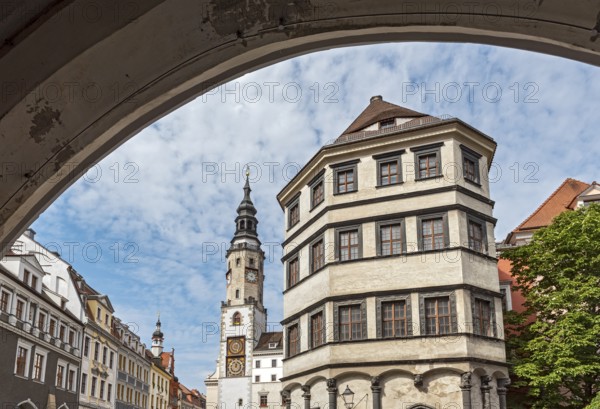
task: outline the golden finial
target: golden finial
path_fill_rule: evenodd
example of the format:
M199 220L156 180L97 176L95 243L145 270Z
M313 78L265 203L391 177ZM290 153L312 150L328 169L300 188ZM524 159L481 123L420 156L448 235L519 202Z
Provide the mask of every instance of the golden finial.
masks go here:
M248 179L250 175L250 169L248 165L246 167L246 178Z

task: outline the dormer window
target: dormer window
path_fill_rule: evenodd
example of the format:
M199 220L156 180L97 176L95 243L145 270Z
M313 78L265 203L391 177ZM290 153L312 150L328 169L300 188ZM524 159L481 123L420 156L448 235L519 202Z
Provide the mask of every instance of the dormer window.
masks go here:
M32 275L31 282L31 286L33 289L37 291L38 277L34 275Z
M29 284L30 274L31 273L27 270L24 270L23 282L26 284Z
M279 343L273 342L272 342L268 344L268 348L271 349L276 349L278 344Z
M384 129L392 127L396 126L395 125L395 119L393 118L389 119L386 119L379 122L379 129Z

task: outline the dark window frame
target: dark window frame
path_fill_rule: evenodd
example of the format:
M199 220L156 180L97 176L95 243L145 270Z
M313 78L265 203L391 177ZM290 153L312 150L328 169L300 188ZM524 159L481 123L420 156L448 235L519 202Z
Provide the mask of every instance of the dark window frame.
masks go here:
M286 327L286 343L285 341L286 352L285 356L288 358L298 355L301 351L301 331L300 320L298 319L289 323ZM295 344L297 347L297 351L296 349L292 355L291 351L291 344L290 333L295 326L297 333L297 340Z
M299 224L300 220L300 208L299 197L298 197L292 201L287 207L288 213L287 222L288 220L288 229L290 229Z
M475 151L461 144L460 146L462 154L462 163L463 177L465 181L472 183L480 187L481 186L480 163L480 159L482 155ZM474 168L474 178L467 177L467 171L466 160L473 162Z
M326 320L325 309L322 305L321 307L311 311L308 317L308 334L309 348L313 349L323 345L326 343ZM322 318L321 333L321 342L317 345L314 344L313 335L314 335L312 318L320 314Z
M489 247L487 237L487 225L486 221L470 214L467 214L467 247L472 250L485 254L487 254ZM482 231L482 238L481 249L478 250L471 245L472 242L471 237L471 229L470 227L471 223L480 224Z
M299 254L297 254L287 262L286 275L287 288L291 288L298 284L300 281L300 259ZM297 272L296 281L292 283L291 276L291 269L294 262L297 264Z
M378 129L381 130L390 128L396 126L396 119L394 118L387 118L389 119L384 119L378 122Z
M376 239L376 252L377 256L384 257L401 255L407 253L406 233L405 224L405 220L403 217L398 219L394 219L377 222L375 227ZM387 227L391 226L400 224L401 244L401 249L400 253L396 254L383 255L382 247L381 234L381 229Z
M358 166L357 166L360 161L359 158L355 160L351 161L333 165L329 165L333 170L333 182L334 190L333 194L338 195L356 192L358 191ZM338 178L339 173L344 172L350 171L350 169L353 173L353 189L342 192L341 193L339 189Z
M310 274L314 274L324 268L326 264L325 251L325 242L324 235L322 235L313 240L309 245L309 260ZM322 262L320 266L315 267L315 259L313 250L318 243L321 243L322 251Z
M471 306L473 333L479 335L491 337L498 337L498 332L495 309L495 298L490 296L479 293L471 293ZM481 325L476 325L476 306L477 300L489 303L490 311L490 316L489 331L487 334L481 333Z
M398 185L403 183L402 161L401 156L405 153L405 149L399 151L389 152L377 155L373 155L372 157L376 162L377 179L376 188L385 187ZM397 181L392 183L382 184L381 165L389 162L396 162L397 170Z
M414 154L415 176L415 180L417 181L440 177L443 175L442 166L442 162L441 147L445 144L442 142L416 147L410 149ZM423 156L428 156L432 154L435 154L436 158L436 175L428 175L421 178L420 171L420 158Z
M335 253L336 261L341 262L347 262L362 259L363 255L363 245L362 228L362 224L358 224L360 225L356 225L341 227L335 229ZM350 258L346 260L341 260L340 234L351 232L353 231L357 231L358 249L358 254L356 258Z
M439 251L449 247L450 243L449 233L448 216L447 211L442 213L434 213L425 215L417 216L418 247L419 251ZM423 222L434 219L439 219L440 217L442 220L442 225L444 236L444 245L442 249L436 249L434 248L426 250L424 249L423 232Z
M376 332L377 339L407 338L413 335L412 308L411 301L411 297L410 293L405 295L400 295L381 297L376 297L376 315L377 319ZM383 304L395 302L399 302L402 301L405 303L406 319L406 335L403 336L399 335L395 335L392 337L384 337L383 332Z
M311 210L317 207L325 201L325 186L323 174L313 182L309 185L310 193L310 205L311 203L310 210ZM315 191L320 186L321 190L320 200L316 202L317 198L315 195Z
M458 333L458 322L456 304L456 295L454 291L448 292L441 292L419 293L419 309L420 335L444 336L452 335ZM425 309L425 299L440 298L446 296L449 300L450 324L450 332L447 334L431 334L427 332Z
M367 324L368 326L367 318L366 299L355 299L339 302L335 302L333 308L334 306L334 340L337 342L350 342L364 340L368 339ZM340 337L340 316L339 312L340 308L348 307L351 306L359 306L361 313L361 339L341 340Z

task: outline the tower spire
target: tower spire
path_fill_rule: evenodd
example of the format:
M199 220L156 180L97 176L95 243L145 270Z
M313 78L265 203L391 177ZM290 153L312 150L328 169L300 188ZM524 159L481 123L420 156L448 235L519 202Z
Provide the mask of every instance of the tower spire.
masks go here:
M160 357L163 351L163 347L164 335L161 329L160 312L158 312L158 316L156 324L155 330L152 335L152 352L155 357Z
M249 182L250 170L247 166L245 174L246 178L244 188L243 187L244 195L237 209L237 213L238 215L235 220L236 224L236 230L232 240L232 244L242 243L246 242L251 244L260 245L260 241L258 239L257 227L258 221L256 217L257 210L256 209L251 198L251 193L250 180Z

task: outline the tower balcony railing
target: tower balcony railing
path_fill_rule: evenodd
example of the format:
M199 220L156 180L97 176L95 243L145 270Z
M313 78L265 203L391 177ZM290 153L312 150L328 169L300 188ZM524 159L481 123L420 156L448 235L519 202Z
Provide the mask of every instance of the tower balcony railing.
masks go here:
M377 137L384 135L396 133L402 131L416 128L455 119L456 118L445 114L438 117L428 116L412 120L396 126L387 127L383 129L368 131L362 131L343 135L334 140L326 144L328 145L332 145L350 142Z
M241 249L245 249L257 251L261 250L259 245L248 243L243 242L241 243L236 243L231 245L228 251Z

